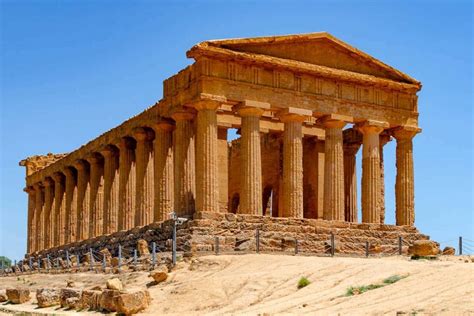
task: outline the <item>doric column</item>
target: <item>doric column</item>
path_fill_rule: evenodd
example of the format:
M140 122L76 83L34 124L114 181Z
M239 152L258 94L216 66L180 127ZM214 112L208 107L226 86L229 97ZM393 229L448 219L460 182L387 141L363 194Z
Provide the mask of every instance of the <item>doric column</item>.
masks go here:
M104 170L104 159L99 153L95 153L90 156L86 158L89 163L90 167L90 187L88 199L89 199L89 206L90 210L89 217L89 238L100 236L103 234L103 188L104 176L103 178Z
M153 222L153 142L152 144L153 136L153 132L152 132L140 127L134 130L134 137L137 143L135 151L136 163L136 203L135 201L136 209L136 226L143 226Z
M266 103L251 101L245 101L238 107L238 113L241 117L241 138L240 143L241 147L240 158L241 162L240 181L240 200L239 213L246 214L263 215L262 202L262 177L260 127L260 118L266 109L270 109L270 105Z
M66 167L63 171L65 178L65 189L66 195L65 202L65 244L77 241L76 240L77 234L77 191L76 170L69 167Z
M322 123L325 128L325 161L324 184L324 205L323 218L326 220L333 220L344 221L344 173L343 150L343 135L342 130L345 125L347 120L343 117L338 115L331 115L322 119Z
M217 116L216 111L220 103L213 101L201 101L194 105L197 113L196 154L198 158L196 162L196 211L203 212L219 212L219 198L218 175L218 162L217 139Z
M108 144L101 152L104 158L104 180L103 203L103 219L104 223L103 228L103 234L110 234L118 231L118 222L119 204L118 200L119 194L119 176L118 172L119 166L119 150L114 146Z
M88 163L83 160L78 160L73 164L77 171L77 207L76 205L77 230L76 241L79 241L87 239L89 235L89 223L90 213L89 200L88 198L90 189L89 182L90 175L89 173L90 169Z
M36 223L36 236L35 251L39 251L44 249L44 218L43 210L44 210L43 188L41 183L37 183L33 185L35 192L35 209L36 217L35 215Z
M384 224L385 220L385 193L384 160L383 147L391 140L391 136L385 131L380 134L379 141L380 168L380 180L379 189L380 191L378 204L379 208L380 222L382 224Z
M52 220L54 223L54 231L53 236L54 246L64 245L65 239L65 220L65 201L64 197L65 189L64 175L59 172L54 173L52 177L54 181L54 217Z
M355 129L351 128L344 131L343 133L344 143L343 147L344 153L344 200L345 204L344 219L349 222L358 222L357 197L357 184L356 161L356 155L361 145L362 139L362 135Z
M27 253L29 254L35 251L36 243L35 245L36 235L36 228L35 230L36 225L35 218L36 214L35 205L36 200L35 199L35 191L33 187L27 187L23 190L28 194L28 207L27 230Z
M120 140L119 147L120 151L119 160L119 230L131 230L135 225L135 195L134 197L135 189L135 155L134 151L136 145L133 139L125 137Z
M379 135L384 129L388 127L388 123L373 121L367 121L357 126L359 130L363 135L362 170L362 222L371 223L380 223L379 205L380 187L380 164L379 141Z
M53 215L54 187L53 189L54 182L51 178L47 177L43 182L44 188L45 200L44 209L43 214L44 212L44 248L47 249L53 247L53 242L52 238L53 236L53 232L55 228L52 213Z
M413 226L415 221L414 206L414 177L413 154L413 147L412 140L415 135L421 131L421 129L417 127L406 126L394 129L393 134L397 141L396 152L396 165L397 169L395 189L396 205L396 225L406 225Z
M219 197L219 208L220 212L228 212L228 200L229 178L229 144L227 140L227 127L219 126L218 129L218 159L219 163L218 165Z
M174 124L167 121L160 121L153 125L155 133L155 139L153 143L154 147L154 216L153 221L157 222L165 220L174 209L174 186L173 153L173 136Z
M288 217L303 218L303 167L302 124L306 118L312 114L312 111L296 108L287 108L279 113L280 120L284 123L283 142L283 203L281 213L283 217Z
M174 132L174 175L175 209L178 216L192 216L195 208L195 191L196 187L195 182L195 150L194 133L193 118L196 116L192 113L184 110L173 113L172 117L176 123L176 128Z

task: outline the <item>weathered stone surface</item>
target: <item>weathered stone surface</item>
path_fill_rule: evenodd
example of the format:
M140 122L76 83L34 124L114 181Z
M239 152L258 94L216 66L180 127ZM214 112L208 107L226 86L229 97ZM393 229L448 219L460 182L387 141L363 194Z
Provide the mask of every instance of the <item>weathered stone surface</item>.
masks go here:
M149 306L151 299L148 290L139 290L131 292L122 293L115 298L116 304L117 312L127 315L131 315L139 312L145 309Z
M123 289L123 285L120 279L116 278L112 278L112 279L107 280L106 285L107 289L120 291Z
M165 266L160 266L160 267L150 272L149 276L153 278L156 283L160 283L167 280L168 274L168 268Z
M79 306L80 300L82 294L82 290L73 288L64 288L60 290L60 303L61 307L64 307L74 309Z
M139 241L138 239L137 245L138 253L140 257L151 254L148 248L148 243L146 240L142 239L140 239Z
M439 246L436 242L428 240L416 240L408 249L408 253L412 255L423 256L434 256L439 254L440 252Z
M0 289L0 303L2 302L6 302L8 299L8 297L6 293L6 290L2 289Z
M21 304L26 302L30 300L30 293L29 289L25 288L11 288L6 290L6 293L8 300L14 304Z
M38 304L39 307L48 307L61 304L60 303L60 290L56 289L45 288L41 289L36 290L36 297Z
M66 283L66 287L69 288L74 288L75 286L75 282L72 280L67 280Z
M116 297L120 296L120 291L115 290L105 289L101 294L99 300L99 305L101 310L103 310L111 312L116 312L117 310L116 301Z
M80 304L81 308L86 309L90 309L95 310L100 308L100 297L102 293L101 291L95 290L83 290L81 295Z
M447 247L444 248L442 252L442 255L455 255L455 248L447 246Z

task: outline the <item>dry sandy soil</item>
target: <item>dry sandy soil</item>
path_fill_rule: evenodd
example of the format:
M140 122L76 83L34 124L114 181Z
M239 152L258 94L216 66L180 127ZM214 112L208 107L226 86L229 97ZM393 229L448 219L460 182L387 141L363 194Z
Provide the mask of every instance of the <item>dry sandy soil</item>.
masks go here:
M142 314L153 315L171 314L188 315L208 314L215 315L227 314L268 315L280 314L357 315L403 314L430 315L474 315L474 258L444 257L435 261L420 260L412 261L404 257L376 258L312 257L255 254L251 255L228 255L200 257L189 262L180 262L166 282L148 288L153 299L150 307ZM82 273L66 275L34 275L19 277L0 278L0 288L18 285L28 286L33 290L42 287L64 287L67 279L73 279L80 287L91 287L98 284L103 286L112 275ZM345 296L348 287L381 283L384 279L394 275L407 276L398 282L354 296ZM58 308L39 309L33 304L13 305L1 303L0 314L12 310L54 314L73 314ZM120 275L126 287L145 287L151 280L144 271ZM307 277L312 284L298 290L297 283L302 276Z

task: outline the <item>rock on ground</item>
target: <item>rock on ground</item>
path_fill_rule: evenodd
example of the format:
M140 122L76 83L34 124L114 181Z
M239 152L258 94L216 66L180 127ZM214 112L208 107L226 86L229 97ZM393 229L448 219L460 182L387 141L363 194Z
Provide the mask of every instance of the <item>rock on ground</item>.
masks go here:
M455 255L455 248L447 246L447 247L444 248L442 254L443 255Z
M123 290L123 285L119 278L113 278L108 280L107 279L106 285L107 289L120 291Z
M164 281L167 279L168 275L168 270L166 266L165 266L160 267L160 268L150 272L149 276L153 278L155 282L159 283Z
M38 306L42 308L44 307L48 307L61 304L60 303L60 290L56 289L45 288L41 289L36 290L36 297L38 304Z
M6 290L0 290L0 302L6 302L8 299L6 292Z
M13 289L8 289L6 290L6 294L8 298L8 300L14 304L21 304L26 302L30 300L30 293L29 289L23 288L15 288Z
M72 308L74 309L77 308L82 294L82 290L78 289L68 288L64 288L60 290L60 303L61 307Z
M116 312L117 310L116 305L115 298L120 295L120 291L108 289L105 289L101 294L99 300L99 306L101 310L104 310L110 312Z
M127 315L131 315L139 312L145 309L149 306L151 299L148 290L139 290L131 292L125 293L120 294L116 299L117 312Z
M95 290L84 290L83 289L81 298L80 303L81 308L85 309L89 309L96 310L100 308L100 297L102 293L101 291Z
M440 252L439 246L436 242L429 240L416 240L408 249L408 253L412 255L423 256L434 256L439 254Z

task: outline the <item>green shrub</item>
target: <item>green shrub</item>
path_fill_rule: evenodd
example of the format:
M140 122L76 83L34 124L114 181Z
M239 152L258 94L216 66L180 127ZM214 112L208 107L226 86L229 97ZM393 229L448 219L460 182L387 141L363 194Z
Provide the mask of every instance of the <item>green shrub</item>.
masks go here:
M298 282L297 287L299 289L303 288L310 284L310 281L305 277L301 277Z
M393 275L383 280L383 283L379 284L373 284L361 286L352 286L346 289L346 296L351 296L361 294L370 290L371 290L383 287L387 285L392 284L406 277L406 276Z
M387 284L392 284L406 277L406 276L393 275L383 280L383 283L389 285Z

